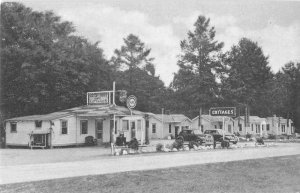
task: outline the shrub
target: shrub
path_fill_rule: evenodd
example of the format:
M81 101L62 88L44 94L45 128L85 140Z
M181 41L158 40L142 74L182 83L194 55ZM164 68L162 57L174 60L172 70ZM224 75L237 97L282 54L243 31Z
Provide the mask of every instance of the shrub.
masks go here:
M221 145L222 148L226 148L224 147L229 148L230 146L230 145L229 141L225 140L222 140Z
M189 143L189 147L190 149L195 147L193 146L197 146L197 148L200 144L194 141L190 141Z
M85 144L89 146L97 145L96 144L93 136L88 136L86 137L85 138Z
M246 138L250 139L252 136L250 133L247 133L246 136Z
M172 148L180 149L183 148L183 144L182 140L177 140L172 144Z
M257 140L255 141L259 144L262 144L263 146L264 142L263 138L259 137L255 139Z
M163 144L159 143L156 145L156 151L160 151L158 152L162 151L163 147Z
M128 147L135 150L138 150L138 142L136 138L134 138L128 143Z
M276 135L272 134L269 134L268 137L268 139L276 139Z

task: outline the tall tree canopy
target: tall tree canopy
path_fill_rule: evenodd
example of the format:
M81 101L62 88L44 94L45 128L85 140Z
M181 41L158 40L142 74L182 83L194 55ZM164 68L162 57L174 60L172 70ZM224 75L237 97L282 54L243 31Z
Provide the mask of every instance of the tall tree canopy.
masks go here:
M60 18L53 13L48 11L44 12L37 12L18 3L1 3L1 111L7 117L33 114L46 113L72 106L84 104L85 95L86 91L108 87L110 68L103 55L103 51L99 49L97 44L91 44L86 39L72 35L75 30L71 22L62 22Z
M279 72L275 74L273 81L269 85L268 93L267 97L271 102L269 108L273 113L279 116L292 119L299 133L300 123L300 63L292 62L288 62Z
M155 76L155 68L153 62L154 58L149 57L151 50L145 47L145 45L136 35L130 34L124 40L124 44L120 49L115 49L115 54L112 58L111 61L116 70L117 87L127 90L129 94L133 94L137 96L138 100L137 108L141 110L147 111L158 112L161 107L160 104L160 97L162 92L165 88L163 83L158 76Z
M187 39L181 41L180 45L182 53L178 61L179 71L175 74L172 86L176 91L176 95L181 99L181 102L178 101L179 109L183 112L190 116L195 116L199 110L199 105L208 107L214 105L217 101L219 90L216 80L219 72L222 68L220 61L221 51L223 44L215 40L215 36L216 32L214 28L210 26L210 19L200 15L194 25L195 28L193 32L189 31Z
M227 76L223 77L223 95L227 101L233 105L246 105L250 106L251 114L262 116L266 116L270 114L267 107L269 103L268 99L266 97L266 91L268 87L268 83L272 78L272 74L268 65L268 58L263 53L262 49L254 42L246 38L242 38L237 45L233 46L231 50L227 54L225 61L228 70Z

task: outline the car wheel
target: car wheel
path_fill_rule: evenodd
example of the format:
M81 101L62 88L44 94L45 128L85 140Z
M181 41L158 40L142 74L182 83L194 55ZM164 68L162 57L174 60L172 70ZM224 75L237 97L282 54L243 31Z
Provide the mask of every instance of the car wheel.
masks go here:
M234 141L233 144L237 144L237 141Z

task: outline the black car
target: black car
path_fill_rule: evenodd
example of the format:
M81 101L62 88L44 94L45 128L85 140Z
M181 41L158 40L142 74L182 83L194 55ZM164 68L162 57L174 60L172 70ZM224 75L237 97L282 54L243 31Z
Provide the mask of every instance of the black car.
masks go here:
M189 141L194 141L200 144L200 146L203 142L204 141L203 136L199 130L185 129L186 130L182 130L178 135L177 140L182 140L183 142L186 141L191 142Z
M213 136L215 142L222 142L223 140L223 133L224 131L220 129L208 129L210 130L206 130L205 129L204 134L209 134ZM224 135L225 139L226 140L233 143L234 144L236 144L238 142L238 138L233 134L227 133L225 131Z

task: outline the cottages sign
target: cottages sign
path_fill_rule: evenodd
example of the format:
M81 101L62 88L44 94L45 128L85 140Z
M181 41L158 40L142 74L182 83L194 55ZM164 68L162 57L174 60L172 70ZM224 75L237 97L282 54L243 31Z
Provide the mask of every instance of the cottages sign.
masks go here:
M108 104L110 103L109 98L109 92L88 92L87 95L87 105L99 105Z
M228 116L232 117L236 116L236 107L216 107L214 108L210 108L210 115L213 116Z

